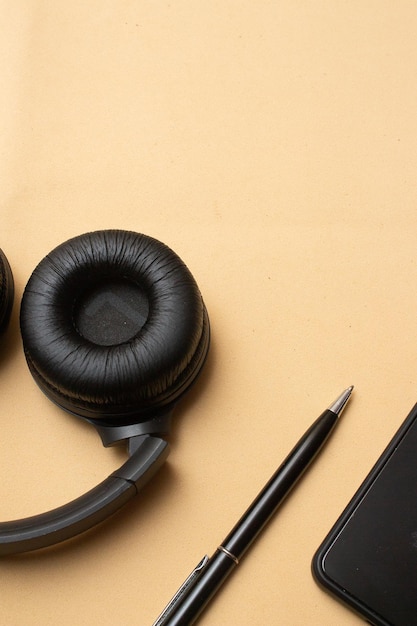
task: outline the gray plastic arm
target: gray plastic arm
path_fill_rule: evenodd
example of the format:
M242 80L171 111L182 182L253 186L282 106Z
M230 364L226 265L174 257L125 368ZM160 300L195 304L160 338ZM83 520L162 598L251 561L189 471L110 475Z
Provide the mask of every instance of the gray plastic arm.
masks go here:
M101 483L80 497L51 511L23 519L0 523L0 555L14 554L44 548L68 539L93 527L117 511L141 489L163 464L169 452L168 443L159 437L143 436L139 446L128 460L117 470Z

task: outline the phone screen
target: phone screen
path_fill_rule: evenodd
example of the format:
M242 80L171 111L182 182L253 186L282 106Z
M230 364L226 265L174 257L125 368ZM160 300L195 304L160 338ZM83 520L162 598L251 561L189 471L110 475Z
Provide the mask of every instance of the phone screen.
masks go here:
M417 626L417 405L416 405L317 552L313 560L313 571L319 583L357 611L371 623L380 626Z

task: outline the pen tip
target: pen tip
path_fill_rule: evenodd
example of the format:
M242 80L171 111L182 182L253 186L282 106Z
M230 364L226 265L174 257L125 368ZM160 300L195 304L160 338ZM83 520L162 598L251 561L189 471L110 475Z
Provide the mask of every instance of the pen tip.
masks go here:
M352 385L342 392L342 394L329 406L329 410L336 414L339 418L342 413L345 407L351 396L354 386Z

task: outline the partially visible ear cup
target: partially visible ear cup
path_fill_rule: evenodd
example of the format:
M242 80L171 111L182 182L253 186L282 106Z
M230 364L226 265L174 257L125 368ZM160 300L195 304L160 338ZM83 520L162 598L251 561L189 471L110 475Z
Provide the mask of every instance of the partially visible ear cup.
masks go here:
M105 230L79 236L60 245L41 261L28 281L21 304L21 330L27 362L35 379L45 394L63 408L82 417L104 419L113 423L126 423L144 420L174 403L193 381L203 365L209 346L209 322L200 292L191 274L179 257L165 245L151 237L127 231Z
M0 333L4 332L7 326L9 321L13 303L14 289L14 284L12 272L6 256L0 248Z

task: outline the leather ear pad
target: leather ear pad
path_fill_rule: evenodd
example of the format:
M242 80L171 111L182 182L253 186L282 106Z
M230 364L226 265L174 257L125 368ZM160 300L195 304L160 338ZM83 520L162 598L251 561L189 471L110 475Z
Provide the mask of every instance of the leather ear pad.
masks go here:
M25 353L30 370L41 389L61 407L81 417L104 419L113 423L126 423L144 420L174 403L193 381L203 364L209 347L209 322L200 292L191 274L179 257L165 245L150 237L129 231L103 230L78 236L60 245L41 261L28 281L22 300L20 322Z
M8 324L13 304L14 288L14 283L11 268L5 255L0 248L0 333L2 333L6 328Z

